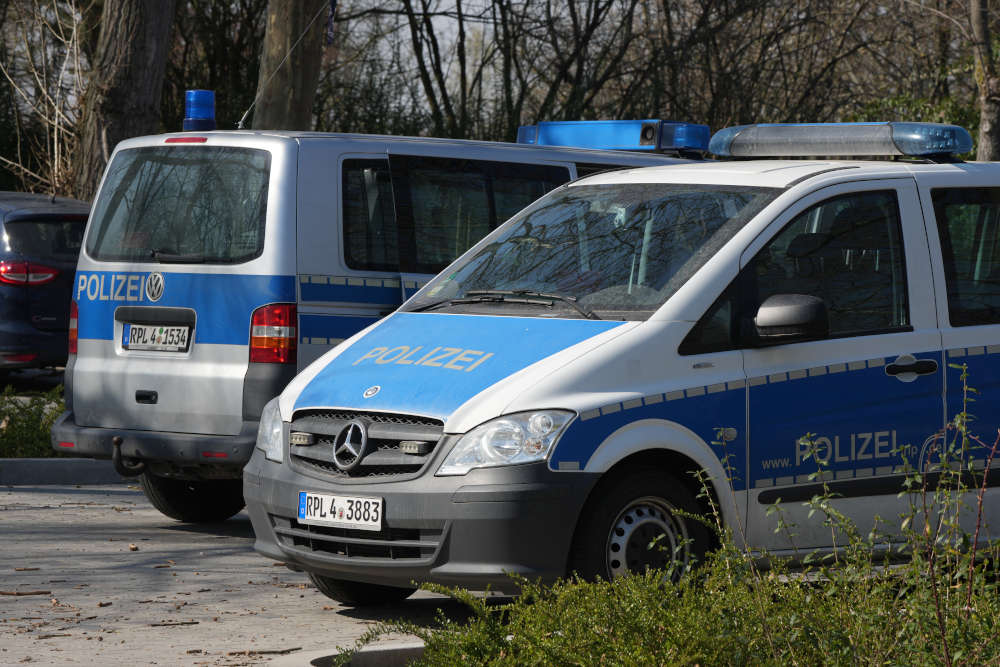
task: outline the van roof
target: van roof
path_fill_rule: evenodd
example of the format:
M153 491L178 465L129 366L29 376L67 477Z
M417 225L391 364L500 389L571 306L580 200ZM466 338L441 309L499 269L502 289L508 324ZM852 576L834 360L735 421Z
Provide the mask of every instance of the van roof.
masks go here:
M0 191L0 220L9 221L28 219L63 217L79 217L85 219L89 213L90 207L88 203L74 199L42 194L4 191Z
M231 137L251 138L255 137L284 139L298 141L322 141L337 140L357 142L399 143L404 144L410 143L428 145L481 147L486 146L501 147L505 149L528 151L545 151L578 153L582 159L588 156L600 156L619 159L623 156L641 159L648 159L654 162L677 161L689 161L671 155L649 151L607 150L566 146L556 146L525 144L508 142L432 137L423 137L388 135L279 130L216 130L204 132L183 132L132 138L127 141L130 146L139 145L154 145L162 143L166 138L197 137L222 138Z
M964 171L998 168L995 163L949 163L943 164L926 162L878 160L724 160L635 168L599 174L576 181L573 185L644 183L688 183L788 188L811 178L826 174L832 177L850 177L887 178L908 176L923 172Z

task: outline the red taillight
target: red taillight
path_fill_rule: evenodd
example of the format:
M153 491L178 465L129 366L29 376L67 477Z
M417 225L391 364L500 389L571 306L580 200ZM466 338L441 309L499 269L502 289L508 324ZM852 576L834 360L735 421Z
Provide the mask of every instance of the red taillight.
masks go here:
M189 136L183 137L172 137L164 139L164 143L169 144L203 143L207 142L207 137Z
M58 445L61 448L74 448L75 444L71 442L59 442Z
M78 308L76 300L72 300L70 306L69 328L68 335L68 352L71 356L77 354L78 340Z
M51 282L59 273L58 269L39 264L23 261L8 262L3 260L0 264L0 282L8 284L21 285L39 285Z
M250 342L250 363L275 363L294 364L296 360L297 337L295 304L272 304L258 308L252 315Z
M4 363L25 363L33 361L40 356L36 353L8 353L0 355L0 359Z

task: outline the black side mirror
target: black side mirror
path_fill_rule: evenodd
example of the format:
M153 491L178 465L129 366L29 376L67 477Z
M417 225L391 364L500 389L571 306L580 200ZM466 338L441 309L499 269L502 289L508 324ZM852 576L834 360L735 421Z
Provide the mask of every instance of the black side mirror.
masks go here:
M767 298L759 308L754 321L757 345L766 346L826 338L829 333L828 313L825 302L817 296L798 294L776 294Z

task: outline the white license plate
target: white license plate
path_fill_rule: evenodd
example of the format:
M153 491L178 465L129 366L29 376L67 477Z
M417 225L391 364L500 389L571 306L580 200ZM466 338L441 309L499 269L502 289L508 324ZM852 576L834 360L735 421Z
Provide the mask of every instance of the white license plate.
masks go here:
M123 325L122 344L123 349L136 350L169 351L187 351L190 331L190 326L168 326L132 324L126 323Z
M377 531L381 530L384 505L382 498L327 495L300 491L298 499L298 519L300 523Z

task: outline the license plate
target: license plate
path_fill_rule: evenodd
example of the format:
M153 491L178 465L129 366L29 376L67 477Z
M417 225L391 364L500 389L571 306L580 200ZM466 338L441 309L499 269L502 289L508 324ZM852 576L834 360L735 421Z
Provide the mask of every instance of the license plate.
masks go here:
M381 530L384 503L382 498L326 495L300 491L298 499L298 519L300 523L377 531Z
M169 351L175 352L187 350L190 330L189 326L168 326L131 324L127 323L123 325L122 344L123 349L136 350Z

